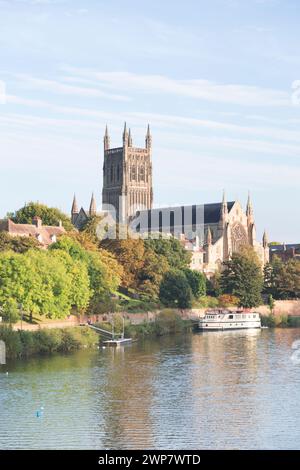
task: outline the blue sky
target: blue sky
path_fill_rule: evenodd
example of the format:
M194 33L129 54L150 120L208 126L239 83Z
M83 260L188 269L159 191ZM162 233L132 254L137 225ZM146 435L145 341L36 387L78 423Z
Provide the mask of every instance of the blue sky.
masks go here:
M31 200L37 200L69 212L75 190L79 204L87 207L93 190L100 206L102 185L103 133L107 122L113 146L120 146L124 120L131 128L135 145L143 145L147 124L151 125L153 137L154 196L156 205L170 205L219 201L224 187L229 200L238 199L245 204L249 189L254 203L258 237L266 227L270 240L299 242L300 118L296 81L300 79L300 2L296 0L189 0L183 1L59 0L0 0L0 79L6 90L6 101L0 105L0 158L1 162L0 217Z

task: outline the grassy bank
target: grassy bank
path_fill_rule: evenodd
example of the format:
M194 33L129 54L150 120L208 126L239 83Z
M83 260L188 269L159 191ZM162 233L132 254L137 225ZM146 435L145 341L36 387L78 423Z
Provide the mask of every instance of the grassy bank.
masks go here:
M6 347L6 355L8 359L34 356L35 355L44 355L59 352L69 352L88 347L92 347L98 344L99 340L98 334L87 327L72 327L61 329L57 328L53 329L46 329L35 331L14 331L8 326L0 326L0 340L4 340Z
M281 327L283 328L288 327L300 327L300 316L298 317L291 316L285 315L275 315L271 314L269 315L261 315L261 320L262 326L266 326L270 328Z
M130 324L125 327L125 335L134 339L137 339L151 337L159 337L165 335L180 333L191 329L192 325L189 320L184 320L179 316L177 312L171 309L165 309L156 317L155 321L149 323L145 322L141 324L137 325Z
M189 320L183 320L175 310L171 309L164 309L156 318L154 321L150 322L145 321L140 324L132 324L127 320L125 323L125 337L130 337L134 339L140 339L148 337L157 337L170 334L174 334L182 332L191 328L192 324ZM114 316L114 330L115 334L121 334L123 330L123 318L121 314L116 313ZM96 325L110 332L112 331L112 325L107 322L101 322Z

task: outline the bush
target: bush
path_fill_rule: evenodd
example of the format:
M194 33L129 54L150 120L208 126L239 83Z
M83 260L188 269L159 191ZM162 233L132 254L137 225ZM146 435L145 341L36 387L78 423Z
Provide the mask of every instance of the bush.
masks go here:
M272 314L268 315L262 315L261 318L261 322L262 326L267 326L271 328L280 327L286 327L291 326L291 323L288 316L286 315L277 315Z
M50 354L56 352L68 352L79 349L83 347L91 347L99 342L98 334L87 327L72 327L64 329L48 329L31 332L32 331L13 331L11 327L5 326L0 326L0 340L4 341L6 345L7 358L28 357L37 354Z
M262 315L261 318L261 324L262 326L266 326L272 328L274 328L276 325L276 320L275 315L271 314L269 315Z
M43 329L45 330L40 330L34 333L34 339L37 344L37 349L39 353L43 354L47 354L52 353L58 351L60 346L62 342L62 330L58 329L51 329L47 330Z
M6 346L6 354L8 358L17 358L22 352L22 345L20 337L17 333L12 330L11 326L7 326L1 325L0 328L0 340L4 341Z
M175 333L181 331L183 327L182 320L178 313L171 309L165 309L158 315L154 323L155 328L155 332L157 336L161 336L166 334Z
M29 331L20 331L19 334L22 345L22 355L26 357L31 356L39 352L39 344L37 340L36 335Z
M130 324L125 326L125 337L130 337L134 339L140 338L144 338L154 336L158 337L164 335L178 333L190 328L192 322L184 320L179 316L177 312L171 309L165 309L156 317L155 321L151 322L144 322L138 325L134 325Z
M204 296L200 298L198 302L197 302L192 305L196 308L216 308L219 306L219 302L217 298L210 296Z
M224 308L232 306L236 306L239 304L239 300L236 296L228 294L223 294L218 297L218 303L220 307L224 307Z
M288 319L288 323L290 327L300 327L300 316L289 316Z

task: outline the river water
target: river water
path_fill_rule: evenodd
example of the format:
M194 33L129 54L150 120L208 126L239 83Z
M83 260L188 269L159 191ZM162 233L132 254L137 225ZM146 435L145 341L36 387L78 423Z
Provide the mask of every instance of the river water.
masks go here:
M293 342L300 338L300 329L263 330L200 333L173 336L139 342L118 349L110 348L88 351L81 351L71 355L46 357L13 362L0 368L0 449L143 449L147 448L164 449L300 449L300 365L291 360ZM42 411L37 418L37 410Z

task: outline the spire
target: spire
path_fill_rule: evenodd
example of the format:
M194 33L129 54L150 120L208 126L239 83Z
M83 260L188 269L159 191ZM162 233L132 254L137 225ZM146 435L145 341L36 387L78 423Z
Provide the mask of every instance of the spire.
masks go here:
M250 192L248 192L248 197L247 201L246 214L249 221L253 222L253 209L252 202L250 196Z
M145 145L146 149L151 149L152 143L152 137L150 131L150 125L148 124L146 136L145 141Z
M268 239L267 235L266 230L264 230L263 237L263 247L266 248L268 247Z
M222 223L223 224L226 220L228 213L228 208L226 200L225 190L223 190L223 194L221 206L220 213L220 223Z
M76 214L80 213L79 212L77 203L76 198L76 196L74 192L73 202L72 204L71 215Z
M212 243L212 235L210 227L208 227L207 234L207 245L211 245Z
M131 147L132 147L132 140L131 131L129 127L128 140L128 146Z
M94 197L94 193L92 193L92 194L89 210L89 215L91 216L95 216L96 214L96 202Z
M123 139L123 145L128 145L128 135L126 122L126 120L124 124Z
M104 150L108 150L110 147L110 138L108 132L108 128L106 124L104 139L103 138L104 142Z

